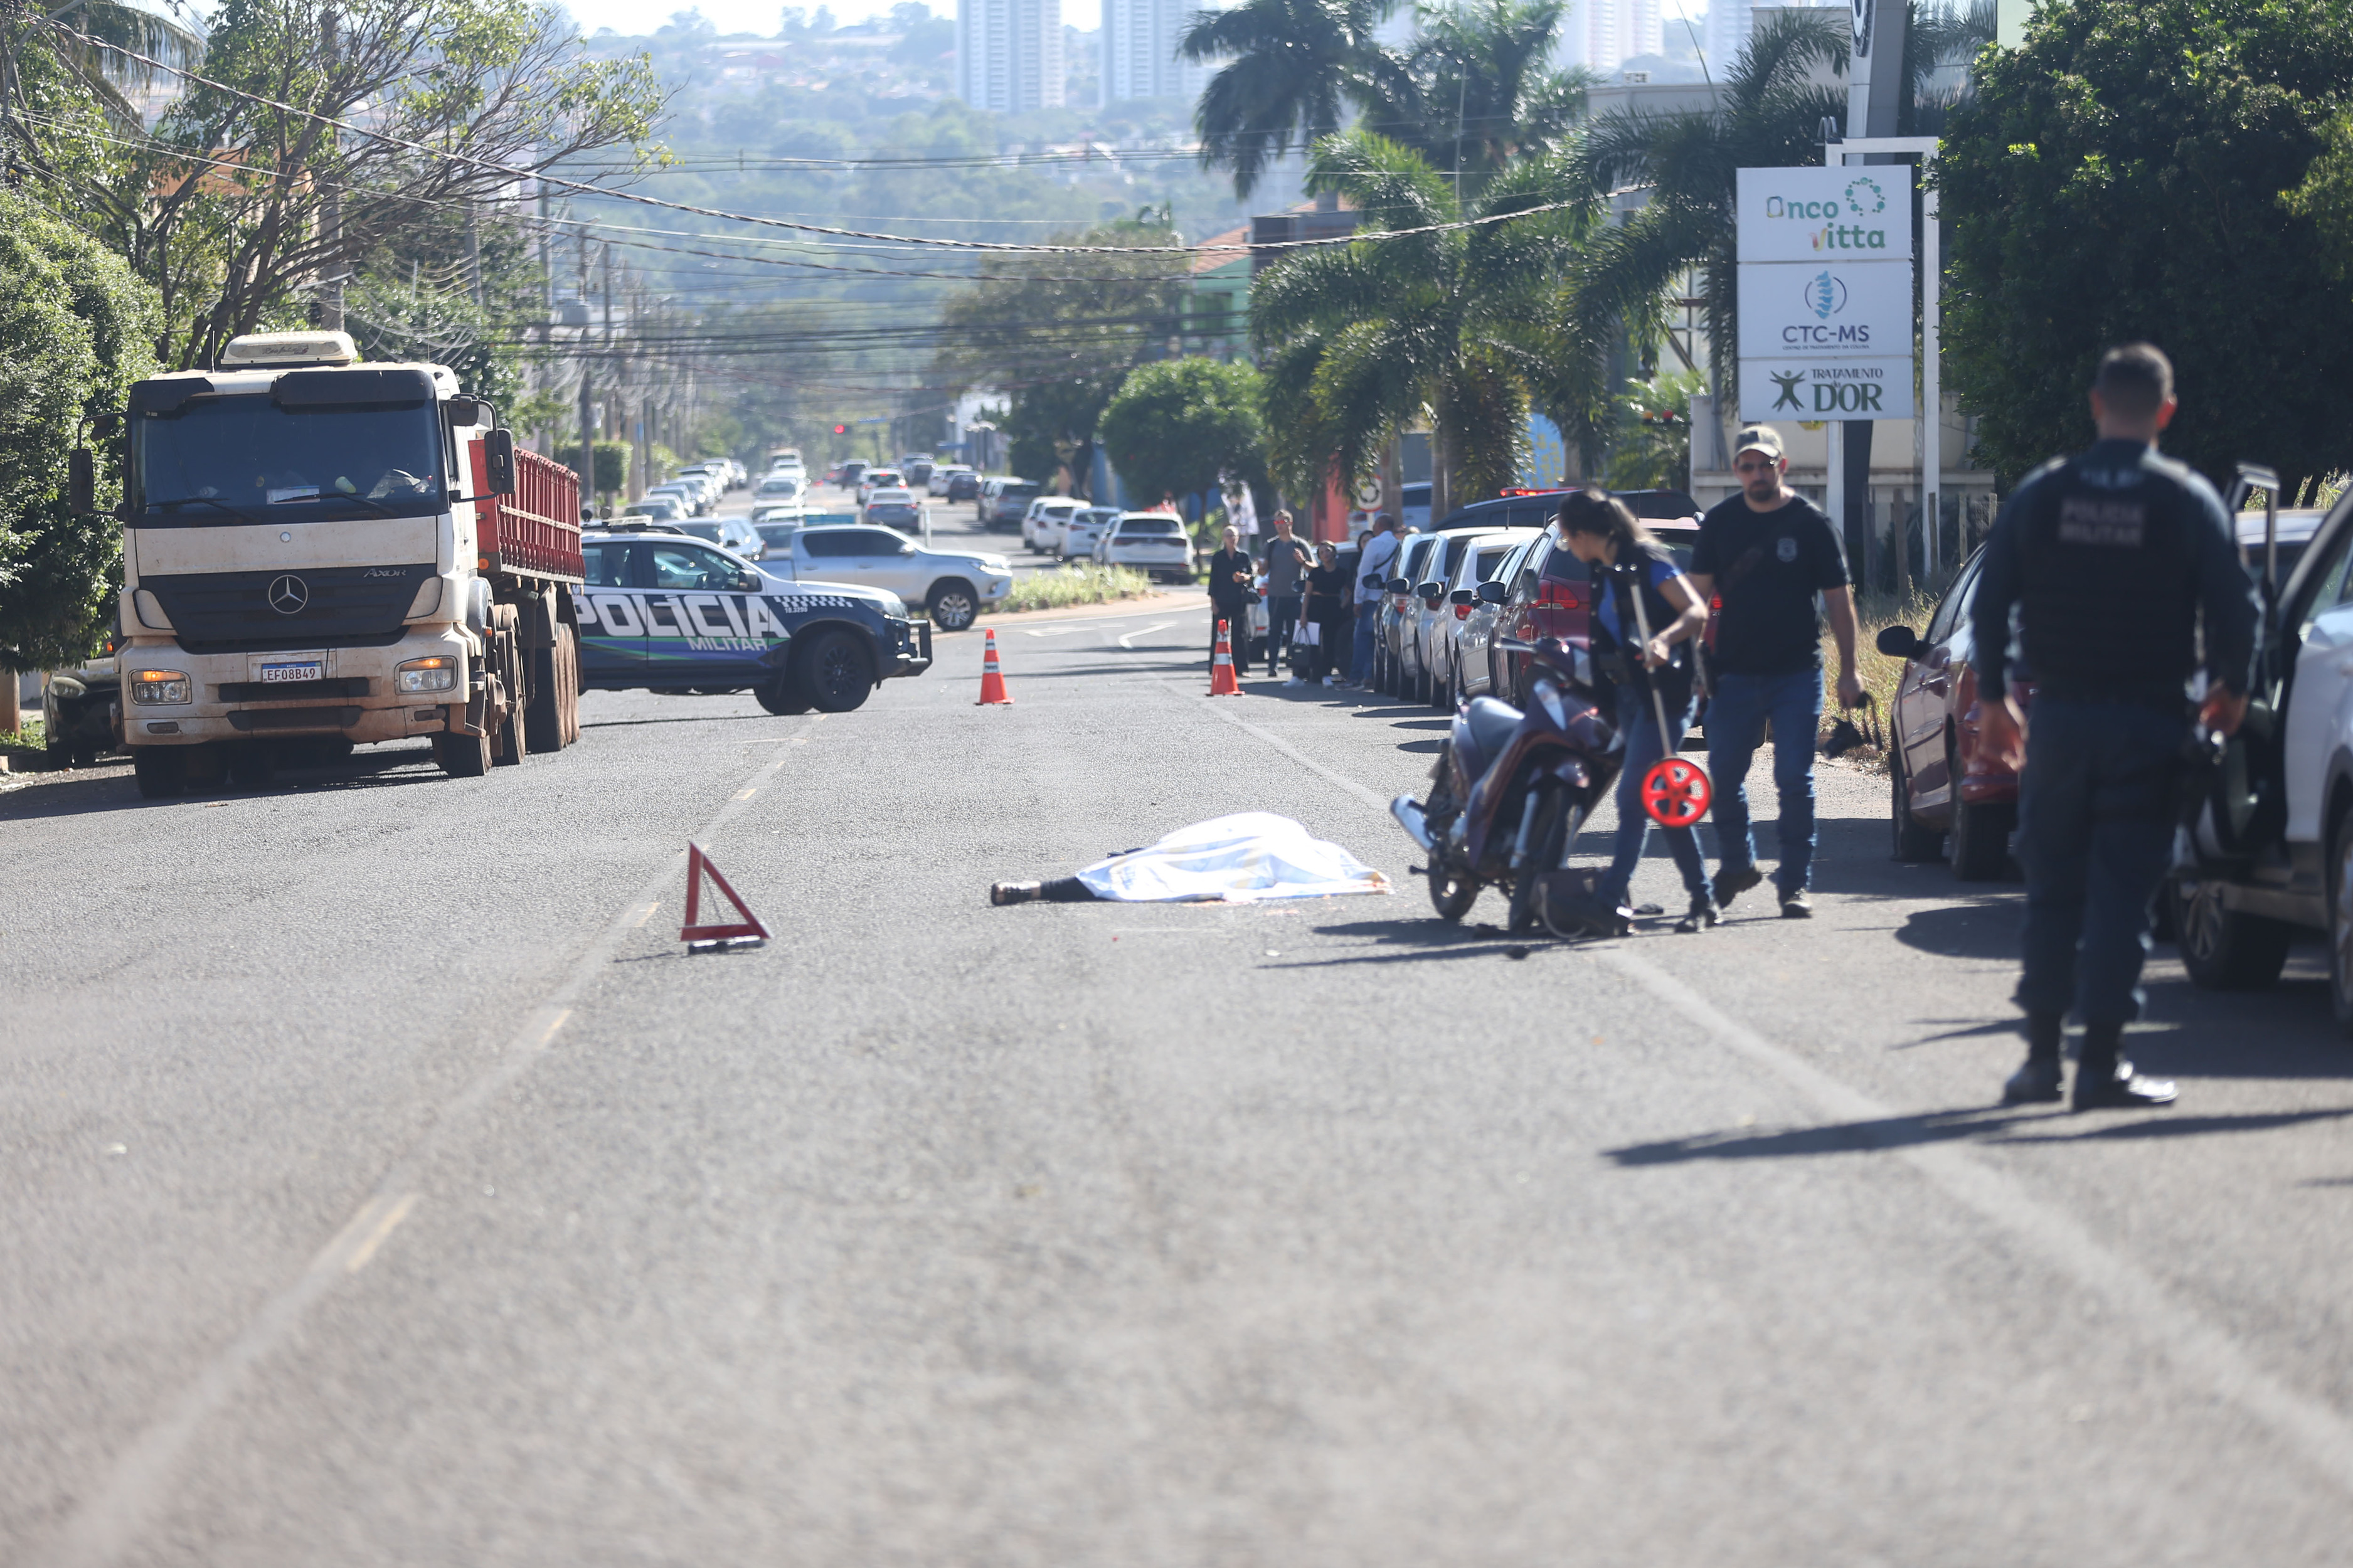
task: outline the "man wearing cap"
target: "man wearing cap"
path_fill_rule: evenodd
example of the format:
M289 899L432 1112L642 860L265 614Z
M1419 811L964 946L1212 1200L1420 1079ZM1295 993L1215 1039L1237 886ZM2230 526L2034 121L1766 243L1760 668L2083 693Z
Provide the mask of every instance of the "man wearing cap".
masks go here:
M1813 762L1823 695L1820 647L1821 616L1827 613L1841 662L1836 692L1841 707L1853 708L1864 700L1855 668L1855 622L1848 575L1837 535L1825 513L1786 486L1784 445L1774 428L1757 424L1738 432L1733 459L1743 492L1706 512L1688 575L1702 601L1722 600L1712 663L1716 674L1704 718L1721 867L1713 884L1723 905L1759 883L1745 781L1769 720L1775 741L1774 774L1779 803L1777 889L1784 918L1810 918L1810 864L1816 841Z
M2199 722L2225 735L2236 731L2247 709L2260 608L2221 501L2206 479L2154 447L2176 410L2171 363L2153 344L2132 343L2109 351L2099 365L2089 400L2099 439L2080 456L2036 470L2012 493L1989 534L1971 612L1978 689L1982 700L1978 752L2021 769L2017 853L2027 879L2022 973L2015 998L2026 1016L2027 1059L2004 1087L2006 1103L2052 1101L2061 1098L2063 1027L2072 1007L2084 1026L2073 1096L2074 1110L2169 1104L2176 1086L2137 1075L2120 1051L2125 1025L2139 1014L2151 901L2169 858L2189 707L2187 682L2202 662L2208 683ZM2036 686L2031 726L2007 684L2011 606Z

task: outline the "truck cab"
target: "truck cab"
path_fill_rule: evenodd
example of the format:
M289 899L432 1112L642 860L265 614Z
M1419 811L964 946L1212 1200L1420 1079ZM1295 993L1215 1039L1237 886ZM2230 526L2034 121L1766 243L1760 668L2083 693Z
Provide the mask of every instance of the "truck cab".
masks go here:
M581 582L577 482L568 470L514 447L486 402L465 394L446 366L360 363L350 337L336 331L243 336L230 342L216 369L162 374L132 386L121 437L128 443L121 601L121 736L132 753L142 795L165 797L227 775L248 783L267 778L278 742L295 737L346 745L427 736L446 773L466 777L576 739L577 648L573 594Z

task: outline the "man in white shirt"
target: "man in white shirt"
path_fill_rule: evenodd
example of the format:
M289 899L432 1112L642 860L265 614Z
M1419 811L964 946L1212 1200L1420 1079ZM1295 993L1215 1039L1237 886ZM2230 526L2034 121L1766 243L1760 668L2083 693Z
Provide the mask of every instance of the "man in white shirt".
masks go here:
M1347 680L1339 684L1358 688L1368 685L1373 672L1375 642L1380 605L1386 594L1385 584L1395 572L1399 549L1397 519L1384 511L1375 519L1373 532L1359 558L1355 647Z

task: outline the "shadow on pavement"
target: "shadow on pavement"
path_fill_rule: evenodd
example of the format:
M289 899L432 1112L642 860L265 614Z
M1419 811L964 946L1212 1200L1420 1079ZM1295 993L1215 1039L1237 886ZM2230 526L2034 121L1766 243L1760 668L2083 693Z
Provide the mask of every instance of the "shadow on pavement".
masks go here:
M410 745L389 749L370 749L336 761L281 763L271 784L258 787L193 785L179 798L150 800L140 795L130 771L56 775L58 782L22 787L0 797L0 820L41 820L113 811L187 809L296 792L397 787L437 781L441 777L428 747Z
M2022 910L2014 900L2003 900L1997 908L1984 903L1963 903L1912 911L1893 934L1898 942L1937 956L1988 959L2015 959L2019 951L2019 923Z
M1694 1161L1784 1158L1891 1150L1975 1139L1996 1144L2061 1143L2098 1140L2158 1139L2262 1131L2353 1116L2353 1107L2284 1112L2195 1116L2160 1110L2123 1121L2106 1119L2080 1122L2063 1107L1960 1109L1767 1132L1725 1132L1630 1146L1605 1152L1620 1166L1641 1166Z

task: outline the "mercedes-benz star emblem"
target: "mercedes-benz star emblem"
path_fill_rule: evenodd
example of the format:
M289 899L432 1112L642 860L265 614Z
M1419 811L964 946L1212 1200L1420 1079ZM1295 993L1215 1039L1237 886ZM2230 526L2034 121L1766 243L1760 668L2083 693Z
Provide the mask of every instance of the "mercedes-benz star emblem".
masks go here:
M309 599L307 584L298 575L285 574L273 579L267 591L268 602L276 612L284 616L293 616L301 613L307 605Z

